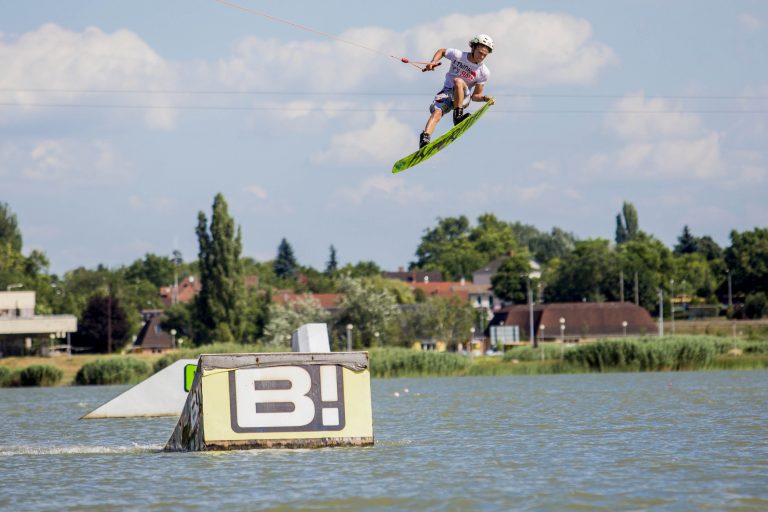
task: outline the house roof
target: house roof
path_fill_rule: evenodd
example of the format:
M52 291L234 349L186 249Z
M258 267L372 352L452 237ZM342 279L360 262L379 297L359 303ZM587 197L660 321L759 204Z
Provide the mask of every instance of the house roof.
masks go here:
M625 331L622 322L627 322L626 333L635 335L652 334L656 332L658 326L646 309L629 302L607 302L603 303L585 302L563 303L541 304L534 306L534 328L536 337L555 338L560 336L560 318L564 319L566 337L587 337L621 335ZM523 337L528 338L530 311L528 305L511 305L503 308L495 314L489 325L519 325Z
M160 326L161 316L151 316L145 323L137 337L133 347L140 347L146 349L169 349L174 348L173 343L173 338L169 333L162 330Z
M441 271L406 271L401 268L396 272L383 272L382 275L387 278L400 280L406 282L425 282L425 277L427 282L443 282L443 277Z
M421 290L427 295L432 296L440 296L445 297L458 296L467 301L470 295L483 295L492 293L490 285L479 285L464 281L465 282L427 282L429 283L420 282L408 283L412 291Z

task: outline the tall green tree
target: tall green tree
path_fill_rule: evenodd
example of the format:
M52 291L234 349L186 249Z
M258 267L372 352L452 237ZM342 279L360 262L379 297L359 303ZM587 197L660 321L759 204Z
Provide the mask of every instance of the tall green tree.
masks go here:
M106 294L97 293L91 296L81 314L77 332L72 338L72 345L92 352L109 353L119 350L126 342L130 331L130 327L127 315L119 299L110 291Z
M417 261L410 264L410 269L434 270L441 271L445 280L457 280L463 277L470 277L472 272L487 262L487 257L476 248L470 237L471 232L469 221L466 216L438 218L438 225L434 228L426 230L416 251Z
M201 341L211 341L214 336L239 339L242 332L242 323L245 305L242 266L240 259L242 248L240 227L235 227L234 219L229 215L226 200L220 192L214 198L210 228L204 212L200 211L198 215L198 223L196 231L199 245L199 260L202 288L196 299L196 309L201 322L207 331ZM215 341L228 341L223 339Z
M730 235L731 244L725 251L725 260L732 277L733 294L744 295L757 292L768 292L768 228L756 228L750 231L738 232L733 230Z
M504 261L496 274L492 277L491 282L494 294L504 301L520 304L527 302L527 292L530 280L529 276L531 269L529 259L527 253L519 253L511 256ZM535 283L531 283L532 289L535 289Z
M500 220L494 215L490 213L486 213L478 217L478 225L471 229L469 235L469 239L472 243L477 251L483 255L487 261L491 261L497 257L519 249L512 227L507 223Z
M329 259L326 264L325 273L328 275L332 275L338 270L338 266L337 255L334 245L331 245L329 251Z
M615 238L616 244L621 244L634 239L640 234L638 214L634 205L629 202L624 202L622 208L622 212L616 216L616 233Z
M150 282L157 287L168 286L174 282L174 274L176 267L173 258L147 253L143 259L137 260L125 269L126 279L130 281L145 280Z
M547 302L562 302L583 301L598 302L616 300L619 294L618 273L616 258L607 240L601 239L577 241L574 250L558 261L554 275L549 278L545 293Z
M277 256L273 264L275 275L280 278L287 279L296 278L297 270L298 265L292 248L288 241L283 237L278 247Z
M674 248L674 253L677 255L690 254L698 252L698 241L696 237L691 234L689 227L685 225L681 234L678 238L678 241Z
M22 248L22 237L20 229L19 229L16 215L11 211L10 206L6 203L0 201L0 244L8 243L12 249L17 252L21 252Z
M671 251L660 241L642 232L637 238L620 245L616 248L619 269L623 271L625 279L625 301L631 297L628 290L632 289L634 273L637 272L638 276L639 299L640 305L652 312L657 310L658 296L658 288L669 290L669 280L674 274L673 256Z

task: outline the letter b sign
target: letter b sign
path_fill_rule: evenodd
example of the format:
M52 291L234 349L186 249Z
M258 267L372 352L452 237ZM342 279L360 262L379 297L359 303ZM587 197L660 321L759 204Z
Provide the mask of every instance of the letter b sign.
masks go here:
M241 369L229 372L231 427L236 432L265 432L330 431L342 430L345 424L342 367L334 365L296 365Z

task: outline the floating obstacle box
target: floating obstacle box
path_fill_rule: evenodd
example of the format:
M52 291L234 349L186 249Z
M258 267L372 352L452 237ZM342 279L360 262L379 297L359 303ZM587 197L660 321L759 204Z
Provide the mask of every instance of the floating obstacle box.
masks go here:
M183 411L171 437L165 447L165 451L196 451L265 448L309 448L339 446L365 446L374 444L368 354L364 352L311 353L305 352L280 353L201 355Z

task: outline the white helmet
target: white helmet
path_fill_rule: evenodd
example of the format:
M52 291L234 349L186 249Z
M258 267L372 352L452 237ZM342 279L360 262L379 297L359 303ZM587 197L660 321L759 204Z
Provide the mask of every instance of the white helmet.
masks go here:
M472 39L469 43L470 47L475 47L473 46L477 44L481 44L489 48L490 52L492 52L494 47L493 39L489 35L485 34L479 34Z

